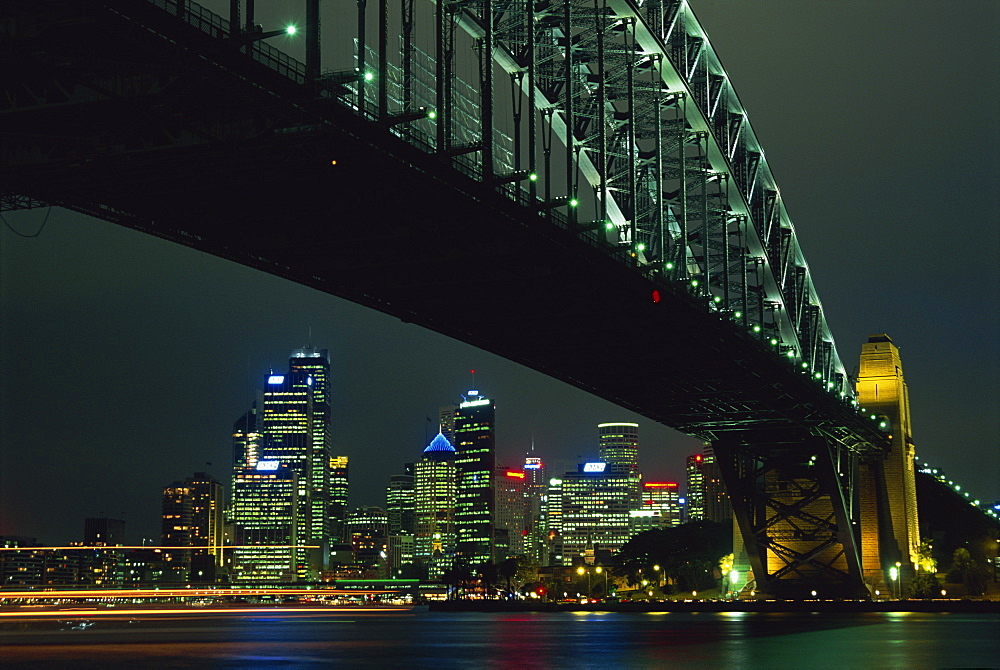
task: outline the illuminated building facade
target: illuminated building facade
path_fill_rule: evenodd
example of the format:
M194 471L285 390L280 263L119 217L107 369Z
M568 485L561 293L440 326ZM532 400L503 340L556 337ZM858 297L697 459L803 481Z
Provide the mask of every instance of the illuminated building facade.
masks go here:
M388 517L385 510L379 507L361 507L349 513L346 520L347 533L353 550L355 563L360 570L362 578L388 578L390 565L388 554Z
M233 424L233 474L248 468L254 468L259 457L262 438L260 430L260 418L258 412L260 397L248 411Z
M634 481L628 473L611 473L604 462L591 462L580 465L577 472L566 473L562 478L561 493L562 565L573 565L588 554L588 550L612 553L621 548L630 539L630 513L634 499L633 490Z
M233 497L230 514L236 529L236 545L233 560L233 581L238 582L293 582L306 575L306 559L302 551L293 548L298 542L298 529L300 525L299 497L300 485L296 471L276 461L259 460L254 468L246 468L234 477Z
M638 510L646 514L633 514L634 531L645 530L652 528L658 528L675 526L681 523L681 509L679 491L679 484L675 482L645 482L643 486L642 507Z
M860 471L861 529L862 572L869 583L891 583L890 570L898 564L902 580L907 581L914 575L914 566L918 563L919 533L915 471L915 450L912 435L908 389L903 377L899 350L886 334L871 334L862 348L857 385L858 403L871 415L886 417L891 426L890 451L883 461L875 463L862 463Z
M563 550L562 545L562 535L563 527L562 520L563 478L550 478L545 494L542 498L540 506L543 543L541 565L562 565Z
M703 491L703 518L708 521L727 524L733 522L733 511L729 496L722 479L721 470L711 446L705 446L701 468Z
M522 469L514 470L506 468L498 468L495 474L495 492L496 514L495 553L497 562L511 556L518 556L526 554L526 540L528 533L528 503L525 493L525 473ZM505 551L501 551L501 547L506 547Z
M346 533L344 525L348 511L349 485L349 456L336 456L329 459L330 503L331 530L333 538L332 542L345 541Z
M686 462L687 489L686 496L687 513L684 521L697 521L705 519L705 487L704 464L705 458L703 454L695 454L687 457Z
M84 524L84 545L89 546L117 546L125 544L125 524L124 520L99 517L97 518L86 518Z
M454 416L455 424L454 428L456 456L455 463L458 477L456 515L457 555L470 564L493 561L493 539L495 520L494 485L495 459L495 404L475 390L469 390L466 401L459 404Z
M161 545L173 547L203 547L195 552L189 549L163 552L171 581L214 581L217 568L223 566L224 493L222 484L206 473L197 473L185 480L176 482L162 489Z
M309 418L311 433L310 455L311 461L308 471L308 479L310 490L309 510L311 518L309 522L309 543L327 546L331 540L335 519L331 518L330 477L329 462L332 456L331 445L331 388L329 350L307 347L292 350L289 361L289 375L302 375L306 377L311 404ZM268 426L267 401L265 397L265 416L264 425Z
M386 492L386 509L388 520L389 560L393 576L403 564L412 563L415 527L414 464L409 463L404 466L406 475L392 475Z
M439 578L453 563L457 539L455 524L457 500L457 471L455 463L455 449L443 434L439 433L424 450L421 460L414 464L414 493L415 515L414 559L426 564L430 578Z
M640 484L641 480L638 457L639 447L639 426L635 423L603 423L598 425L599 435L598 447L599 453L599 460L607 464L607 474L627 478L630 482L630 486L632 493L632 508L637 510L640 497Z
M527 511L527 535L525 539L524 553L540 564L546 564L545 543L545 531L542 508L542 501L546 494L547 484L546 469L541 457L527 456L523 466L526 507Z

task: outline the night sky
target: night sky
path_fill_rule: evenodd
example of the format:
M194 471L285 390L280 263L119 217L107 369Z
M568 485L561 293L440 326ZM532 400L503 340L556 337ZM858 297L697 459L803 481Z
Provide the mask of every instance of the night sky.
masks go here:
M352 505L382 505L388 477L419 456L438 408L473 386L468 370L476 368L476 387L496 401L500 460L514 465L534 441L537 455L567 464L596 453L597 422L627 420L641 423L641 465L647 479L682 479L684 457L700 448L697 442L537 373L420 328L268 275L63 209L5 213L8 224L37 238L25 239L0 226L0 394L0 534L31 535L51 544L81 539L85 516L124 517L129 543L159 536L160 488L200 470L227 482L231 460L230 430L269 370L284 371L289 350L309 343L331 350L334 386L334 452L350 456ZM1000 31L1000 5L991 1L775 1L691 0L748 111L799 237L848 372L855 372L860 347L870 333L888 333L900 348L910 395L917 453L983 500L1000 499L998 308L1000 293L997 203L1000 199L1000 64L995 37ZM337 2L341 22L353 19L353 2ZM339 19L327 3L323 32Z

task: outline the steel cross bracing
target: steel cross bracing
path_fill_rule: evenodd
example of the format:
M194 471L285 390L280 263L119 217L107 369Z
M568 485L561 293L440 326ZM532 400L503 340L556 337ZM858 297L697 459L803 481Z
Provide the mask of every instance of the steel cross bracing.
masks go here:
M455 166L490 183L516 200L532 203L586 236L620 249L646 275L682 285L705 302L705 310L725 315L844 403L856 405L852 385L839 358L792 225L746 115L699 23L682 1L575 0L542 2L527 0L444 0L433 4L436 44L432 54L421 54L436 67L436 98L425 119L414 123L431 126L439 153L454 156ZM459 93L457 27L473 41L479 79L478 100ZM418 49L405 29L399 55L387 54L383 61L399 57L403 81L414 81ZM507 82L495 81L489 56L509 77L507 131L501 131L494 106ZM414 112L412 83L380 109L401 119ZM691 423L684 430L709 435L717 420L706 416L704 430ZM413 25L414 5L404 3L402 25ZM850 448L867 449L865 441L844 436ZM480 121L475 139L471 121Z

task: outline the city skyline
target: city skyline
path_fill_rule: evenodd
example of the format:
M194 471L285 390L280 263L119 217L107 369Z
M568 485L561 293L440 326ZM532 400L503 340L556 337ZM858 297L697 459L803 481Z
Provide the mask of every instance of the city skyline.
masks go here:
M342 365L333 371L333 451L351 456L352 477L370 477L370 497L351 504L377 504L386 482L425 445L425 418L469 388L467 369L480 370L480 387L498 402L498 441L502 457L521 455L532 443L570 459L596 451L593 425L600 421L637 421L644 427L644 470L659 479L682 480L682 458L701 449L698 443L566 386L469 347L273 277L62 210L5 213L8 223L29 234L47 220L40 238L20 239L4 227L0 237L3 361L0 488L3 531L74 540L84 516L134 514L155 519L159 487L203 469L224 481L229 451L229 430L269 367L280 368L287 349L311 342L330 348ZM840 8L802 3L754 3L752 8L709 0L691 1L727 67L778 178L847 368L856 371L861 345L870 333L888 333L900 347L910 386L917 460L945 470L979 498L998 498L997 397L997 234L989 207L997 196L997 74L986 51L993 10L972 3L945 25L930 8L908 12L900 2L864 7L865 21ZM869 62L875 52L886 59L881 69ZM663 473L649 466L672 463Z

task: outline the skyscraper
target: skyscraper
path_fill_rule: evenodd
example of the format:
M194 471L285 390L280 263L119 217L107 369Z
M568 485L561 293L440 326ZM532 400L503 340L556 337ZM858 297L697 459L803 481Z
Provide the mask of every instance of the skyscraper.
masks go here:
M638 457L639 445L639 426L635 423L603 423L598 425L599 433L599 460L607 464L607 475L626 478L629 483L631 506L632 510L638 508L640 500L640 488L641 480Z
M495 519L495 509L493 483L495 467L495 404L475 390L470 390L465 401L459 404L454 416L455 424L454 428L456 456L455 462L458 476L456 523L458 556L470 564L493 561L493 538Z
M575 561L585 558L590 562L593 558L587 555L588 550L606 552L608 558L628 541L630 534L630 512L633 508L633 479L626 471L609 472L606 464L602 462L581 463L576 472L567 472L562 478L561 491L562 565L573 565Z
M197 550L185 549L165 552L170 573L175 581L214 581L216 570L224 564L223 549L223 525L224 493L222 484L206 473L197 473L182 481L175 482L163 489L161 545L175 547L197 547Z
M329 463L331 456L331 396L330 363L328 350L309 346L291 351L289 362L289 375L305 374L311 395L311 413L309 418L312 432L311 459L308 476L310 488L310 544L324 544L324 555L332 534Z
M699 453L686 457L687 493L686 497L687 505L687 515L684 521L697 521L705 519L705 511L704 456Z
M680 523L679 483L675 482L645 482L643 486L642 505L640 510L632 510L633 534L642 530L675 526Z
M414 558L427 565L429 577L439 578L452 564L456 547L455 514L457 502L457 472L455 464L455 449L443 434L439 433L424 450L421 459L414 464L415 541L414 546Z
M301 579L316 579L326 564L335 523L343 512L331 496L331 476L335 474L330 445L330 365L327 351L306 347L292 351L287 374L269 374L253 406L233 427L234 462L233 510L230 514L233 524L258 522L236 512L237 507L245 512L249 509L239 495L261 495L249 482L257 482L262 461L269 464L265 471L291 472L297 485L295 500L295 538L301 546L294 551L297 577ZM279 483L289 481L287 476L268 478L269 486L280 488ZM346 460L343 486L346 492ZM243 553L244 564L250 554ZM253 572L243 568L243 575Z
M514 470L500 467L495 474L495 501L496 505L495 526L495 559L499 561L507 557L524 555L526 551L526 537L528 533L528 503L525 493L525 472L521 469ZM502 546L506 549L501 551Z
M245 468L234 476L233 498L231 509L231 518L236 527L236 545L233 564L235 582L284 582L295 581L307 574L306 558L302 551L294 549L298 542L298 531L302 515L299 509L299 491L304 489L300 484L295 471L276 460L259 460L254 468Z
M331 530L334 542L341 542L346 541L345 519L348 512L349 494L349 456L334 456L329 461Z

